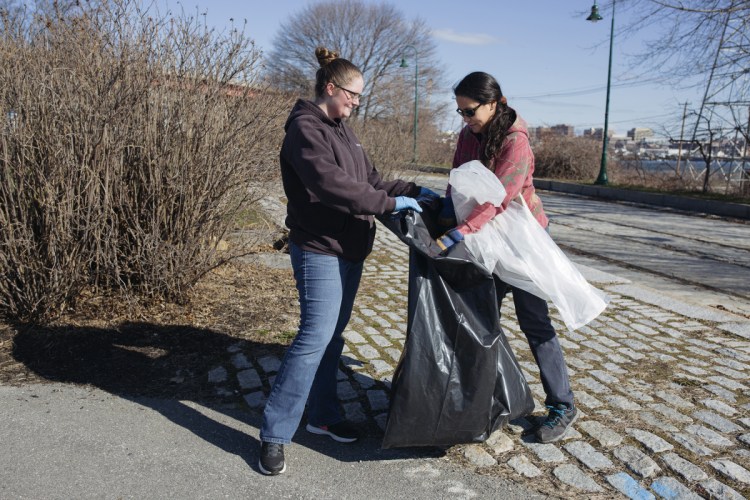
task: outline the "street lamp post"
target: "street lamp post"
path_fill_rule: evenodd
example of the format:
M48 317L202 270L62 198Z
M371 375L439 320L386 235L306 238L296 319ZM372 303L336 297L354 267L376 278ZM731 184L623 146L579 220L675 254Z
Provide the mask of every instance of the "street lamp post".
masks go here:
M608 185L607 166L607 150L609 138L608 137L608 123L611 81L612 61L615 13L615 6L616 0L612 1L612 13L610 37L609 54L608 71L606 97L605 112L605 117L603 133L603 147L599 174L595 182L598 185ZM596 1L594 1L594 5L592 6L591 13L587 19L589 21L596 22L603 19L599 13Z
M404 50L411 48L414 52L415 64L414 62L415 70L414 95L414 109L413 132L413 156L412 163L417 163L417 146L418 124L418 52L415 46L411 45L407 45ZM402 57L400 67L405 68L409 67L405 57Z

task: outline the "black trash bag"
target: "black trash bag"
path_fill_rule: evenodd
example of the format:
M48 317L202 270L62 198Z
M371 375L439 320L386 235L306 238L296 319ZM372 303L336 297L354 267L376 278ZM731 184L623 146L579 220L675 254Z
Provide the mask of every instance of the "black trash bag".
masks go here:
M461 241L445 257L432 237L438 236L433 211L425 209L422 215L412 212L380 217L380 221L410 247L407 337L402 355L393 377L390 408L382 448L459 444L484 441L495 431L513 419L530 414L534 407L532 395L515 357L500 326L498 298L492 274L475 264Z

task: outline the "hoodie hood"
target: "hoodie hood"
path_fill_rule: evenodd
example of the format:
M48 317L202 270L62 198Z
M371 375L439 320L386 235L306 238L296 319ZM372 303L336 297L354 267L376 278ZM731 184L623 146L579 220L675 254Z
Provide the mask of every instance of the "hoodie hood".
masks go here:
M342 121L338 120L333 120L317 105L313 102L308 100L298 99L291 111L284 126L285 133L287 131L291 123L296 119L302 116L310 115L319 119L329 126L338 127Z

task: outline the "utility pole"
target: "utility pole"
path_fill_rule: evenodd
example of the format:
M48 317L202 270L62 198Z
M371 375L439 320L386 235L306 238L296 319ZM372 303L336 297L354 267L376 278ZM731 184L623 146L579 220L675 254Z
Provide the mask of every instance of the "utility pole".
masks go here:
M686 120L687 100L684 104L684 107L682 121L680 137L678 149L678 156L676 168L676 174L681 178L681 172L680 168L681 160L682 146L683 142L685 121Z

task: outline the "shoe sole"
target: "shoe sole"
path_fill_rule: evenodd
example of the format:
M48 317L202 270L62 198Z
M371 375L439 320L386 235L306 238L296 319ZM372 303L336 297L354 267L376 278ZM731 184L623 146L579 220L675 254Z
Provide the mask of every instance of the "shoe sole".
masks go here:
M325 435L330 437L334 440L338 442L345 443L351 443L356 441L360 438L347 438L340 436L336 435L329 431L307 424L306 426L306 430L311 433L319 435Z
M577 420L580 414L579 415L578 411L569 424L566 430L559 436L555 438L543 441L536 436L538 442L544 444L553 443L558 441L564 438L571 430L573 425Z
M285 462L282 468L282 469L276 472L270 471L265 469L260 461L259 460L258 464L260 471L265 475L273 476L274 475L278 475L284 473L286 470L286 464Z

